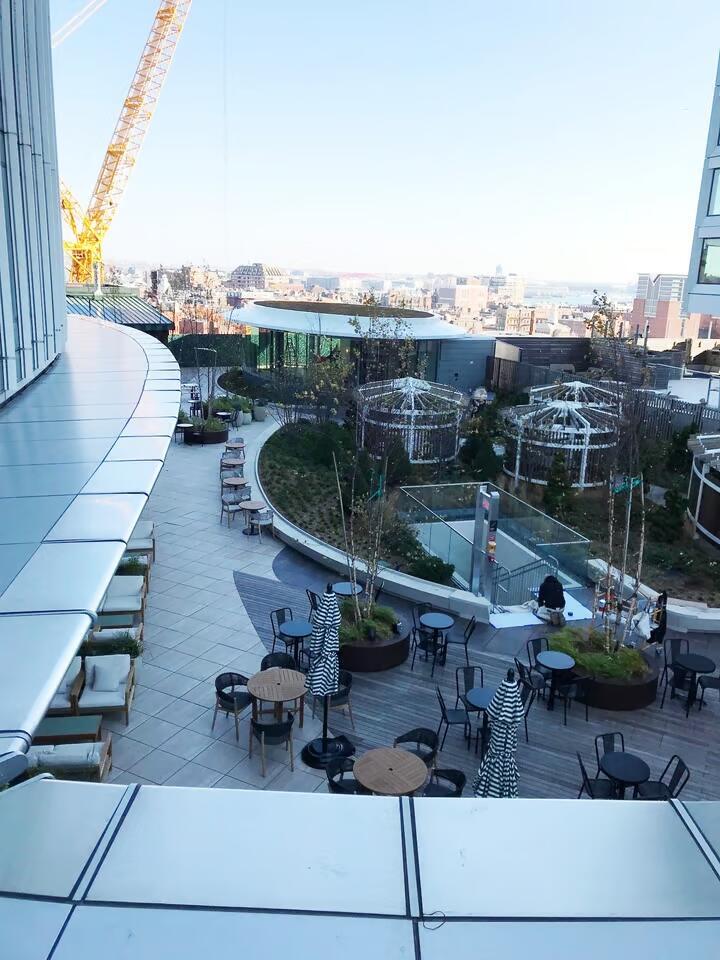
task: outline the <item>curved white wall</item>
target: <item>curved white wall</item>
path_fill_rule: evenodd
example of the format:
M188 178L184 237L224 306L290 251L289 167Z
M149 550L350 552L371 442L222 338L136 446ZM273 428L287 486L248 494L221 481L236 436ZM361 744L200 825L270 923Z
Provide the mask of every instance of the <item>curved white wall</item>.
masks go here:
M53 95L49 11L48 0L0 0L0 404L42 371L63 347L65 332L65 291Z

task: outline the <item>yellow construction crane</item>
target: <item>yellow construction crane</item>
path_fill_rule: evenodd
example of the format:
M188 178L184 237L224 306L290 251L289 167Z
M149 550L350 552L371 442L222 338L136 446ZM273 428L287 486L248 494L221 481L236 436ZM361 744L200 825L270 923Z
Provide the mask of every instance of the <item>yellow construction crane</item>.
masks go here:
M61 184L61 205L63 217L72 235L64 245L70 256L69 282L81 284L101 283L102 259L102 242L110 226L131 171L135 163L191 4L192 0L161 0L143 51L102 164L89 205L85 212L65 184Z

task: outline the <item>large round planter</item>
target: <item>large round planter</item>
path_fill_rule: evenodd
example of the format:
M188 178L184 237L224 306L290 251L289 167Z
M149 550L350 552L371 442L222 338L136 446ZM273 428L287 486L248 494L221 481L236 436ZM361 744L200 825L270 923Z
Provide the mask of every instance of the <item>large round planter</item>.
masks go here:
M381 639L373 641L368 640L351 643L343 643L340 648L340 666L352 673L357 672L377 672L387 670L400 665L407 659L409 652L410 639L409 634L403 637L393 634L387 639Z
M242 421L243 425L249 425L252 421L252 413L248 412L242 412Z
M253 417L256 421L261 422L265 421L267 416L267 408L264 406L253 406Z
M656 701L659 673L657 665L650 664L650 669L648 674L636 680L624 681L593 678L588 685L586 698L589 706L612 711L630 711L645 708Z
M184 443L192 445L203 445L225 443L228 439L228 428L217 431L194 432L187 429L184 434Z

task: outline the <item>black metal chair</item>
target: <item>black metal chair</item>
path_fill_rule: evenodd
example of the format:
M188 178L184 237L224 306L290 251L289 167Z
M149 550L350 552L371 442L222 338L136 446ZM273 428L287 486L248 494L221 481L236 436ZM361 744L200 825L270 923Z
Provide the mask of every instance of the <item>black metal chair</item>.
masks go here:
M332 759L326 766L326 772L329 791L335 794L367 794L368 792L355 777L345 775L353 772L355 760L353 757Z
M306 594L308 598L309 604L309 615L312 619L312 615L316 612L319 607L321 597L316 593L309 589L306 589Z
M252 697L247 689L248 678L241 674L233 672L226 672L219 675L215 678L216 701L211 729L214 729L218 711L222 709L228 717L232 711L235 721L236 738L239 742L239 714L252 703Z
M413 671L416 657L418 650L424 653L426 662L432 657L431 679L434 675L434 672L437 662L443 663L444 659L443 655L445 650L443 637L434 631L430 631L422 627L418 628L413 627L411 642L412 650L411 671Z
M547 637L536 637L528 640L526 646L529 666L530 670L538 673L548 681L551 679L552 671L544 667L537 662L537 655L542 652L549 650L549 643Z
M296 661L292 655L279 652L267 654L261 661L261 670L266 670L275 667L296 670L298 669Z
M437 734L439 739L443 723L446 727L440 743L440 749L442 750L450 726L457 726L462 725L465 738L469 743L471 732L471 725L467 710L463 707L462 709L447 709L440 687L436 686L436 693L441 711L441 719L438 727Z
M294 717L292 713L288 712L286 721L265 722L255 719L251 719L249 739L249 757L253 757L253 743L256 738L261 743L261 766L262 776L266 777L266 755L265 750L266 746L284 744L290 756L290 769L294 772L294 757L292 732Z
M475 616L472 616L461 635L457 635L449 634L445 636L445 645L463 645L466 663L469 667L468 645L477 625Z
M430 769L434 766L435 761L438 750L439 740L438 735L435 731L428 728L415 728L394 739L393 746L402 748L420 757Z
M484 686L484 675L483 668L479 666L466 666L456 668L456 697L455 708L457 709L461 701L468 713L477 712L479 708L473 706L467 700L466 694L471 689Z
M720 676L708 675L701 675L698 680L698 687L701 692L698 702L698 710L701 710L704 704L705 689L713 689L717 690L720 698Z
M589 778L583 761L579 752L577 752L577 757L581 771L582 779L582 783L578 795L579 800L585 791L591 799L612 799L616 797L615 786L610 780L596 778L592 780Z
M351 692L353 677L349 670L339 669L339 685L337 693L333 694L329 697L329 709L341 709L344 716L345 707L347 707L352 729L355 730L354 720L352 711ZM318 699L324 699L315 697L313 701L312 714L314 719Z
M519 680L531 687L533 691L544 698L547 680L546 676L533 668L529 668L516 657L514 658Z
M528 714L536 696L536 691L527 683L521 680L519 685L520 691L520 696L523 707L523 715L526 743L529 743L528 724Z
M467 780L466 776L462 771L454 769L436 769L430 772L430 777L422 793L422 797L461 797Z
M615 752L625 752L624 736L621 731L599 734L595 738L595 748L597 763L597 769L596 778L600 778L601 772L600 764L602 758L606 753Z
M681 758L677 755L673 755L668 762L661 775L659 780L655 781L649 780L637 786L632 796L637 799L648 800L668 800L678 797L690 778L689 769Z
M271 652L275 653L275 648L276 642L281 642L285 647L286 654L290 646L293 646L295 641L282 635L280 631L280 627L285 621L293 619L293 613L291 608L285 607L271 611L270 617L273 636L273 640Z
M590 678L575 678L564 683L559 684L556 689L555 697L563 702L563 723L567 726L567 713L573 701L584 701L585 713L585 720L588 721L589 717L589 712L586 694Z
M660 679L660 684L666 686L668 681L668 675L672 665L676 660L678 655L689 653L689 642L688 638L674 637L665 640L663 646L664 664L662 673Z

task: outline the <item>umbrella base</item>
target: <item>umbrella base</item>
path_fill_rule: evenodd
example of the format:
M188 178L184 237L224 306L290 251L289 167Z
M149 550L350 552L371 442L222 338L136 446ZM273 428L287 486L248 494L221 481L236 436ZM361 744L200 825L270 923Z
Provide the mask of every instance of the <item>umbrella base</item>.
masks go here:
M339 737L317 738L307 744L301 752L302 761L308 766L317 769L324 769L331 760L350 757L355 753L355 747L344 735Z

